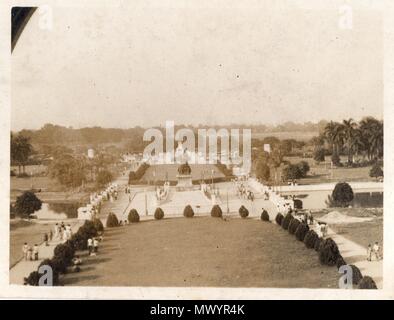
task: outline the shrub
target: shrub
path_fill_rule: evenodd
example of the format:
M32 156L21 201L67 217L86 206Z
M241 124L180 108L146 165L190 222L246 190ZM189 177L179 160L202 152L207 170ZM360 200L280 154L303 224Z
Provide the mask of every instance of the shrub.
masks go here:
M306 177L307 173L310 171L310 167L308 163L309 162L304 161L300 161L297 165L300 171L301 177L302 179L302 177Z
M14 207L15 213L23 217L29 217L29 215L41 209L42 203L42 202L33 192L29 191L25 191L23 194L17 197Z
M332 164L336 166L340 166L341 164L339 155L337 153L333 153L331 157Z
M268 212L265 210L263 210L261 214L261 220L266 221L270 221L270 218Z
M309 228L307 224L305 223L300 223L295 232L295 237L300 241L304 241L304 239L306 235L309 230Z
M363 277L361 272L358 267L354 265L350 265L350 266L352 269L353 285L358 285L361 280Z
M300 168L297 164L290 164L283 168L282 172L282 176L283 176L285 180L292 180L299 179L303 177L303 174Z
M281 225L284 230L287 230L291 221L291 220L295 219L294 218L291 213L288 213L284 218Z
M74 258L75 249L73 245L71 245L71 242L67 241L66 243L57 245L54 250L54 255L52 260L53 266L56 271L61 273L65 273L68 265L71 263L73 256Z
M248 217L249 213L248 209L244 206L242 205L239 209L239 213L242 218L244 218Z
M276 223L281 226L282 222L284 218L282 214L280 213L278 213L275 218Z
M314 248L316 240L319 238L317 234L314 230L309 230L306 234L304 239L304 243L307 248L312 249Z
M128 221L131 223L136 223L140 221L140 217L136 209L131 209L128 215Z
M339 182L341 183L337 183L332 193L332 199L336 205L340 206L345 207L349 205L349 203L353 200L354 196L353 191L351 187L348 183L344 182Z
M184 209L183 213L184 217L191 218L194 216L194 212L192 207L189 205L187 205Z
M381 167L376 163L375 163L370 170L369 174L371 178L372 177L376 178L383 177L383 171Z
M216 217L221 218L222 216L222 211L219 205L214 205L211 210L211 217Z
M104 230L104 226L100 219L96 218L92 220L94 228L98 232L103 232Z
M297 219L292 219L290 223L288 228L288 232L291 234L294 234L297 228L301 222Z
M324 240L323 239L319 237L320 238L316 239L314 246L314 250L317 252L319 252L320 249L322 244L323 244Z
M343 257L341 256L343 255L339 255L339 257L338 257L336 265L338 270L339 270L340 267L347 264Z
M154 218L157 220L159 220L163 218L164 217L164 213L162 209L160 207L156 208L156 209L154 213Z
M317 162L323 162L325 159L325 149L320 147L321 148L316 148L313 155L313 159Z
M336 265L338 258L340 254L339 250L335 241L330 238L327 238L321 245L319 251L319 259L322 264L332 266Z
M302 210L303 208L303 204L302 200L298 199L294 199L294 208L297 209Z
M358 289L377 289L377 288L376 284L372 278L368 276L364 276L360 281L358 285Z
M36 271L34 271L30 273L28 277L24 279L24 283L27 285L34 286L38 286L39 284L39 280L42 275L41 275Z
M117 227L119 224L119 222L117 217L114 213L110 212L107 217L106 223L106 227L110 227L109 228L113 227Z

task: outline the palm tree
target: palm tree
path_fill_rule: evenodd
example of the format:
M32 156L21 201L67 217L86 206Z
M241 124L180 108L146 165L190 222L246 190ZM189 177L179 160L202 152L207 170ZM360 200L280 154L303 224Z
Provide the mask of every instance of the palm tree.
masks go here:
M353 143L355 132L356 127L357 129L357 125L351 118L347 120L343 120L343 136L345 144L347 149L348 155L348 163L352 163L353 161L352 149L354 148Z
M336 129L336 123L332 121L326 125L326 126L324 130L324 136L329 144L332 146L332 153L334 154L336 150L335 151L334 137L334 133Z
M360 129L362 133L363 137L364 147L367 153L367 155L370 160L374 157L383 157L383 122L376 119L372 117L368 117L363 119L360 123Z

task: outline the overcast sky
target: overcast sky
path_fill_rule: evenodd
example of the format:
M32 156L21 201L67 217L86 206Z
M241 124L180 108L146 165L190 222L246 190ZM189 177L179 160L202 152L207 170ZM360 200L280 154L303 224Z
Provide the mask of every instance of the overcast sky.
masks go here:
M46 123L77 127L92 126L116 127L149 126L164 124L165 120L174 120L176 124L210 124L251 123L276 124L288 121L298 122L350 118L358 119L367 115L382 117L383 110L382 23L379 12L358 6L353 7L353 29L345 30L338 27L340 16L339 6L332 3L325 8L318 6L299 6L300 1L191 1L125 1L121 7L53 8L53 29L43 31L39 26L40 14L36 11L20 37L12 55L12 130L35 129Z

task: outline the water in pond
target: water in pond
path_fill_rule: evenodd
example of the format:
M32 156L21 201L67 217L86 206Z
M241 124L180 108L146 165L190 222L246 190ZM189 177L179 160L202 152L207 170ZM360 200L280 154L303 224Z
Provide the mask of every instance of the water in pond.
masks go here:
M77 209L83 204L71 202L65 203L43 203L41 209L33 214L40 220L57 220L68 219L77 217Z
M303 207L305 209L316 209L327 208L327 201L328 197L333 192L329 191L322 191L318 191L298 192L283 192L282 195L296 195L296 198L302 201ZM354 199L351 204L352 207L365 208L383 208L383 192L355 192L354 195Z

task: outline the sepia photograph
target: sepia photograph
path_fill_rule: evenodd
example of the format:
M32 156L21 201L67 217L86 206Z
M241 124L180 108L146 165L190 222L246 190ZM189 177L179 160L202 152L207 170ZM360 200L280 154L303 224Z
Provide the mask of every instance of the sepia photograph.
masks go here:
M384 127L385 83L384 6L370 1L272 0L214 1L135 0L131 1L61 1L32 5L11 4L9 8L10 92L7 174L9 178L7 228L7 257L10 287L34 290L38 286L54 286L64 288L132 287L220 289L326 289L330 292L358 292L362 289L382 290L385 282L383 271L390 243L384 242L384 192L385 168Z

